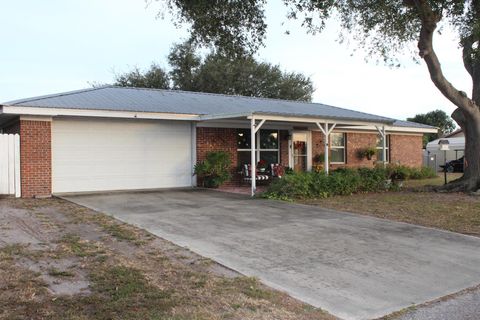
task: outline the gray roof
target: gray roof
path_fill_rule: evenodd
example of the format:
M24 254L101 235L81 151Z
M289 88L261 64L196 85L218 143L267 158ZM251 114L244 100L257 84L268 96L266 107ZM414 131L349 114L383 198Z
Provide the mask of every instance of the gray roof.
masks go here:
M435 129L435 127L428 125L423 124L414 122L399 120L395 120L394 125L394 126L401 127L420 128L431 129Z
M393 123L395 119L375 115L317 103L237 96L218 94L191 92L176 90L169 90L119 87L112 86L101 87L17 100L4 103L2 105L47 108L59 108L97 110L170 113L212 116L226 114L264 113L297 116L316 117L330 119L340 119L372 122ZM421 127L416 124L401 121L400 126L413 127Z

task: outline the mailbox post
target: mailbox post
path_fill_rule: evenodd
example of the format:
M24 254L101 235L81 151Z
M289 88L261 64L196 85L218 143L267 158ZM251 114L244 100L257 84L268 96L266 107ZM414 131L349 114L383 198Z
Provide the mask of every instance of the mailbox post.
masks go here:
M449 141L446 139L442 139L438 141L440 151L444 151L444 158L445 162L444 167L444 183L447 184L447 152L449 149Z

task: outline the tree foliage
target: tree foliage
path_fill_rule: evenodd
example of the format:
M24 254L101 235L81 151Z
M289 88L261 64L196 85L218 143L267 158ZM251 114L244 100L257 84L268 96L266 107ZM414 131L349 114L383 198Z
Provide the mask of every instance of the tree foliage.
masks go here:
M407 121L415 122L432 126L439 128L438 133L434 134L424 134L424 148L427 143L454 131L456 127L452 119L443 111L437 109L424 114L418 114L411 118L407 118Z
M453 112L452 117L464 131L466 142L465 156L466 160L464 176L447 187L453 190L476 190L480 188L480 0L387 0L282 0L289 9L288 18L301 20L304 27L310 32L315 33L323 30L327 20L334 17L339 21L342 28L341 37L353 37L361 47L366 49L368 56L378 55L388 64L396 63L397 54L406 50L413 50L413 45L417 43L418 55L425 62L432 81L437 88L457 109ZM178 22L186 22L190 24L191 37L193 42L217 46L221 51L234 55L240 54L246 50L252 53L264 43L266 26L265 17L265 0L217 0L213 1L165 0ZM433 45L435 35L444 27L455 29L463 53L462 58L466 70L472 78L473 90L471 96L457 89L445 76Z
M246 55L235 57L230 57L218 52L211 52L204 59L195 51L195 47L189 42L173 45L168 58L171 69L169 73L154 63L147 72L143 72L137 68L125 74L116 75L115 84L121 86L157 88L165 89L169 88L179 90L237 95L307 101L311 101L314 90L312 82L310 78L300 73L282 71L279 65L273 65L269 63L256 61L253 57Z
M179 89L189 91L199 91L196 82L196 75L202 63L202 59L195 51L195 49L189 41L181 44L175 44L171 50L168 56L169 63L172 69L170 73L170 76L173 83L173 89Z
M167 7L177 18L176 23L186 23L190 24L191 41L197 43L206 43L214 46L224 53L230 53L235 51L242 52L246 49L252 52L256 51L263 42L265 35L267 25L265 21L264 6L267 0L197 0L193 1L187 0L165 0Z
M146 72L142 72L138 67L136 67L128 73L120 74L115 76L115 85L127 87L157 88L164 89L169 89L169 76L167 72L162 68L156 64L152 64Z

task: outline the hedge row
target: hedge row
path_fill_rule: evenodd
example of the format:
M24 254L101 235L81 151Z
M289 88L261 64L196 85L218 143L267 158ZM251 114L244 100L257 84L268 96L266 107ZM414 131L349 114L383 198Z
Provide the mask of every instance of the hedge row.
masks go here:
M394 181L400 179L419 179L428 178L436 176L435 172L429 168L416 169L403 166L388 166L387 168L379 167L373 168L343 169L338 169L326 175L322 172L307 172L288 174L281 179L274 181L263 195L264 197L284 200L316 198L323 198L335 195L348 195L353 193L386 191L391 188L397 188L396 183L390 183L390 178Z

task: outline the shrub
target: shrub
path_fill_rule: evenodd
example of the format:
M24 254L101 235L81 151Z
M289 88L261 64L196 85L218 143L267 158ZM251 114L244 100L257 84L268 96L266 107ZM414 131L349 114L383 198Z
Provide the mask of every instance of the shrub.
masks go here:
M409 167L402 165L389 165L387 169L389 177L393 180L417 179L423 179L436 177L436 173L432 168L428 167L423 167L419 168L413 167Z
M221 151L211 152L207 153L205 160L196 164L194 168L194 173L202 180L202 184L204 187L215 188L219 186L230 178L230 174L229 170L231 165L230 157L228 153Z
M263 195L265 197L285 200L292 199L324 198L335 195L347 195L358 192L378 191L385 190L386 170L382 168L368 169L370 168L352 169L346 169L342 168L334 171L328 176L322 172L306 172L287 175L281 179L274 181Z
M362 182L357 170L351 169L338 169L340 170L333 171L331 175L328 176L329 183L329 187L332 195L346 195L351 194L359 190Z
M388 174L389 178L395 181L396 180L405 180L409 178L411 172L411 168L401 165L389 165L387 169Z
M433 178L437 176L437 174L434 169L433 169L430 167L422 167L420 168L411 168L410 177L410 179L422 179Z
M396 190L400 187L398 183L388 184L387 179L397 180L414 179L421 179L435 176L435 172L431 169L426 167L422 168L413 168L401 165L390 165L385 168L381 165L374 168L360 168L356 169L340 168L332 172L328 176L323 172L311 172L293 173L286 175L281 179L274 181L262 197L284 200L318 198L324 198L335 195L348 195L353 193L366 192L377 192L389 189Z
M382 166L378 166L372 169L368 168L359 168L358 171L362 181L362 185L361 186L360 191L367 192L373 192L387 188L386 182L385 182L388 177L387 170Z

